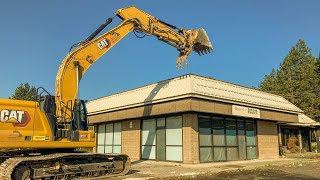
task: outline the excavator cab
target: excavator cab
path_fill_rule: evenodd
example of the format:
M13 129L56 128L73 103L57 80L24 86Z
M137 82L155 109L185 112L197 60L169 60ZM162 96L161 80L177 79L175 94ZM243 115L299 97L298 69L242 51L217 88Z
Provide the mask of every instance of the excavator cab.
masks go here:
M39 98L39 102L41 111L45 112L45 113L54 115L56 110L55 99L55 97L50 95L46 95L44 96L40 96Z
M86 107L85 102L84 100L75 100L75 103L73 111L74 118L73 119L71 122L73 123L73 130L84 130L84 131L88 130L88 124L87 111Z
M55 139L60 139L65 138L71 141L79 141L80 137L80 135L79 131L88 131L88 124L87 111L84 100L77 100L73 101L75 102L73 107L71 121L68 121L64 123L57 123L57 118L55 115L56 109L55 98L56 97L49 94L43 96L39 95L38 97L40 108L41 111L45 113L46 116L49 121L50 126L53 132Z

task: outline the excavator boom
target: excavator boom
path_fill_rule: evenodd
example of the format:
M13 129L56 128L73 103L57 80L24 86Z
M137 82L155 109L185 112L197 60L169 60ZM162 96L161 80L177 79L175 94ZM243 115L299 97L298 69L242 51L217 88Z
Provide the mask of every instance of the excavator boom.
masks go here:
M160 40L174 47L180 52L176 62L177 68L181 68L185 65L187 65L187 59L193 50L200 55L202 55L213 51L213 48L205 30L201 29L196 30L192 29L187 31L182 28L178 28L154 17L132 6L127 8L116 10L116 16L123 20L119 25L105 33L94 39L95 36L106 26L111 23L112 19L110 18L103 24L91 35L64 59L59 69L56 79L56 114L59 120L60 121L67 122L72 120L72 107L77 95L79 84L79 82L89 67L107 52L131 31L135 31L140 32L157 37Z

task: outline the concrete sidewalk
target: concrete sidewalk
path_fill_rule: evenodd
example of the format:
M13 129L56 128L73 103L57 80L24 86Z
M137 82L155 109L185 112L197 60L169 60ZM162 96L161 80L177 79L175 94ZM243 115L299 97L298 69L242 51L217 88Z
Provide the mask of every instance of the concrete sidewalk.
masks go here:
M132 163L131 169L128 175L120 177L114 178L113 179L141 180L146 179L161 178L159 179L166 178L185 177L185 178L189 177L190 178L198 175L205 174L209 174L209 175L217 173L224 171L241 170L248 170L258 168L275 166L296 165L301 165L307 163L315 162L319 162L319 160L307 157L301 156L296 157L290 157L274 159L262 160L248 160L244 161L222 162L194 164L185 164L170 162L143 161L136 161Z

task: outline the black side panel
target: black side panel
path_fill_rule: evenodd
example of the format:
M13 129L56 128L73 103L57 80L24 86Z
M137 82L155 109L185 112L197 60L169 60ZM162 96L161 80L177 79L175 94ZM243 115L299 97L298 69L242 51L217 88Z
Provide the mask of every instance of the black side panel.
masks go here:
M52 131L53 141L57 134L57 119L55 115L56 109L55 101L55 97L50 95L44 95L46 96L41 96L39 100L40 107L41 111L42 111L45 113L49 123L50 127Z
M53 96L45 95L47 96L43 96L42 99L44 101L43 106L43 111L50 114L55 114L56 112L55 97Z
M69 133L70 131L69 135L68 140L73 141L79 141L79 135L80 135L79 131L74 131L70 130Z
M49 122L49 124L53 134L53 137L56 137L57 135L57 124L56 126L57 119L54 115L46 113L46 116Z

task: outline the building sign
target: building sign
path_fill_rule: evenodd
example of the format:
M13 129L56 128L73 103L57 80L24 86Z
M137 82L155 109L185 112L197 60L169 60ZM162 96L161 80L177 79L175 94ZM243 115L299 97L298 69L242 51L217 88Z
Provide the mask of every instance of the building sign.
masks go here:
M259 109L246 107L244 106L232 105L232 114L234 115L248 117L256 118L260 118L260 111Z

